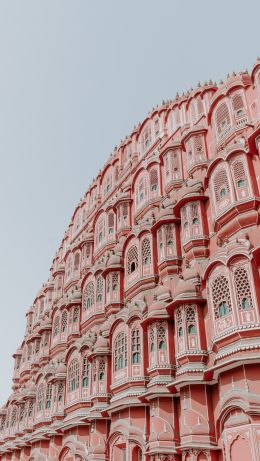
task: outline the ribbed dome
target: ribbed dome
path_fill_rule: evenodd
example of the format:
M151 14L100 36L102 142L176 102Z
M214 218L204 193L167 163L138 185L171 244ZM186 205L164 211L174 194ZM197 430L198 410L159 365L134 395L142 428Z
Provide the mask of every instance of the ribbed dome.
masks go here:
M170 294L170 290L168 288L161 284L162 285L158 285L156 289L154 291L154 296L159 300L161 300L169 298L171 296Z
M97 340L94 347L95 350L101 348L107 348L109 345L108 340L102 336L100 335Z
M65 364L63 363L65 362L60 362L58 365L56 372L58 374L66 373L67 369Z

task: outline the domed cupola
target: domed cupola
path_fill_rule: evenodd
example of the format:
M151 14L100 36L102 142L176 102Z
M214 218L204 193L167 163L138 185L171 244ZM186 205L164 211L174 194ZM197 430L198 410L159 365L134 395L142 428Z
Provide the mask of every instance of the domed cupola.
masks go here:
M168 303L172 300L171 294L168 288L161 284L162 285L158 285L154 291L153 301L152 302L148 304L148 312L146 317L143 322L143 324L148 325L146 324L150 323L155 320L161 320L169 318L169 316L166 308L167 308Z
M177 202L175 206L174 207L174 211L176 215L176 216L180 216L180 209L188 202L190 202L198 200L205 200L209 197L204 196L204 190L202 182L198 179L188 178L184 186L178 191L177 196Z
M88 356L90 360L93 359L94 356L99 356L108 355L111 353L109 345L109 340L102 335L99 335L94 345L92 352Z
M61 360L58 364L55 374L55 379L58 380L64 380L66 379L67 369L65 363L62 361Z
M184 302L203 302L205 301L201 294L200 288L201 282L200 275L194 267L187 267L179 278L175 287L173 301L171 304L170 309Z

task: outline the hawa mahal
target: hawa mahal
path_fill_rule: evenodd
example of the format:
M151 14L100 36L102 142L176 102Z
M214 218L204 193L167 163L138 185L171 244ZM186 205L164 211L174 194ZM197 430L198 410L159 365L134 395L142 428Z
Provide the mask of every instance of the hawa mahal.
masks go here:
M52 263L49 279L41 288L27 312L25 336L15 353L12 393L0 411L0 461L258 461L260 457L260 146L260 59L251 70L230 75L217 86L211 80L155 108L115 149L77 206Z

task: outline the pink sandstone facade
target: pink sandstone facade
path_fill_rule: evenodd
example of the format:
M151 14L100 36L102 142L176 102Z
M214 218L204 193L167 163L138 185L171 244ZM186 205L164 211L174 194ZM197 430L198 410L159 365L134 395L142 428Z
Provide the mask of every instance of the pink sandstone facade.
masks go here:
M250 72L234 73L218 86L210 81L154 109L114 151L77 206L51 267L49 280L42 286L28 312L25 336L14 356L13 392L0 411L0 461L7 461L244 461L260 459L260 209L260 59Z

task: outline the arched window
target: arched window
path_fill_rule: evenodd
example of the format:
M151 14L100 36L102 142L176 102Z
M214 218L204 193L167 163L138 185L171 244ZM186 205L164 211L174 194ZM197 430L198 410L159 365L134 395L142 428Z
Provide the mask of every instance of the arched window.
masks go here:
M116 371L125 367L126 367L127 363L127 337L125 333L124 332L120 332L117 336L115 340L114 353L114 370Z
M152 142L152 137L151 128L152 127L148 126L144 129L144 131L142 135L141 142L142 148L142 152L144 152L148 149Z
M186 309L186 321L188 332L189 333L196 332L196 329L195 324L196 320L195 309L191 306L187 306ZM195 331L193 331L194 329Z
M157 346L159 350L165 350L167 349L166 338L166 326L164 322L158 322L157 325Z
M29 418L33 416L34 406L34 404L32 400L29 400L28 407L28 416Z
M165 341L161 340L159 343L159 350L166 350L166 345Z
M203 113L204 115L204 110L203 101L200 95L196 98L197 106L197 111L199 118Z
M138 269L138 250L136 246L137 245L133 245L128 251L127 256L127 271L128 275L130 275Z
M80 267L80 254L81 253L77 252L74 257L74 272L78 272L78 271Z
M105 379L105 359L100 359L99 364L99 379L100 381L104 381Z
M231 163L231 170L234 183L237 197L238 200L247 198L250 194L249 184L248 177L246 170L245 164L241 157L236 159Z
M83 359L82 370L82 385L83 387L87 387L89 386L89 382L90 366L89 362L87 358L88 357L84 357Z
M127 203L123 203L121 206L121 208L123 219L124 224L126 224L128 215L128 205Z
M54 320L53 327L53 337L54 337L58 336L59 332L59 324L60 320L59 316L56 316Z
M164 164L165 168L165 170L166 182L167 182L171 179L170 176L170 152L168 152L165 156Z
M11 422L10 426L13 428L16 424L17 420L17 408L15 405L12 410L11 417Z
M20 404L19 411L19 422L22 422L24 420L25 414L25 403L21 403L23 404Z
M147 266L151 264L151 248L150 241L148 238L144 238L142 242L142 264L145 266Z
M151 192L154 192L158 190L159 186L158 170L155 168L154 168L150 171L149 175L150 179L150 188Z
M140 329L138 328L134 328L132 331L131 337L132 357L132 363L135 364L140 363L141 359L141 346Z
M147 188L146 177L143 175L139 180L137 184L136 197L136 205L139 206L140 206L146 201L147 197Z
M73 359L69 367L68 372L68 388L69 392L71 392L79 388L79 363L77 359Z
M103 300L103 278L101 275L97 277L96 286L96 299L98 303L101 303Z
M112 187L112 175L111 170L109 173L108 171L103 181L103 192L104 196L108 194L111 191Z
M70 255L66 264L66 278L69 279L71 277L72 273L72 255Z
M229 183L226 171L222 168L215 176L214 181L214 185L216 201L218 202L225 198L229 191L230 190Z
M114 179L115 185L118 181L119 177L119 167L120 166L116 165L114 171Z
M253 308L252 296L250 283L248 273L246 269L241 265L234 270L234 274L235 288L237 298L238 308L244 310L248 310Z
M67 328L68 320L68 312L66 311L64 311L62 315L61 326L61 331L62 333L66 332Z
M44 387L43 383L38 386L37 397L37 412L39 412L43 410L44 402Z
M173 225L169 224L170 225L167 225L165 229L166 231L166 245L169 249L169 247L173 247L174 242L173 239Z
M196 332L196 326L192 324L188 326L188 334L195 334Z
M96 224L95 227L95 239L96 247L99 248L105 241L105 217L104 212L98 219Z
M58 386L57 394L57 398L58 402L62 402L63 401L64 391L64 387L63 383L59 383Z
M94 302L94 284L92 281L87 284L83 294L83 303L84 309L85 311L89 309L93 306Z
M112 212L108 214L108 234L111 235L114 233L114 213Z
M156 118L154 122L154 135L156 139L159 135L160 133L160 123L159 118Z
M62 290L62 276L59 276L57 280L57 294L60 295Z
M197 118L196 109L195 100L193 99L190 103L189 111L190 115L190 120L192 123L196 123L195 122Z
M231 121L227 104L224 102L220 104L216 110L215 117L216 126L218 138L221 139L230 131L231 127Z
M245 115L245 109L242 94L240 93L235 93L232 97L231 99L234 112L235 119L239 119Z
M231 305L230 290L229 283L227 279L224 275L220 275L215 278L212 284L212 294L214 311L215 319L218 319L227 315L232 311Z
M46 392L46 401L45 405L46 409L50 409L51 408L52 400L52 384L48 383L47 385Z
M77 323L79 320L79 307L74 307L73 314L73 323Z
M193 236L195 236L201 233L200 230L201 230L199 226L200 222L200 206L199 202L194 202L190 204L190 208L191 224L191 232Z
M115 292L113 293L118 292L119 288L119 274L115 272L115 273L112 274L112 291Z
M193 141L194 157L194 162L197 163L198 163L204 160L204 154L203 139L202 135L197 135L193 137Z

